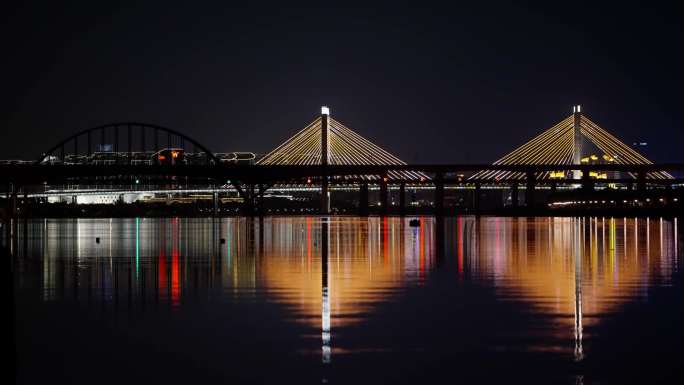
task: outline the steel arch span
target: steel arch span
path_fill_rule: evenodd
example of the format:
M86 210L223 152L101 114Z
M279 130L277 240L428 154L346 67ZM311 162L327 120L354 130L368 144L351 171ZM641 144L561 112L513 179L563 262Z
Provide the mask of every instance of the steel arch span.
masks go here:
M219 163L218 159L212 151L194 139L184 134L169 128L152 124L137 122L119 122L97 126L80 131L62 140L38 157L37 164L46 163L80 164L86 160L90 162L108 162L118 164L145 164L151 161L151 156L161 151L173 149L181 150L196 163Z

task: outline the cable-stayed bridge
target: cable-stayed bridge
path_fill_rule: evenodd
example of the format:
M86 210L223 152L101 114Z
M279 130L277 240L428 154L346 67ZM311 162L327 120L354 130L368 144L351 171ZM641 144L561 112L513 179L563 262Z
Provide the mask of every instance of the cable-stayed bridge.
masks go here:
M438 212L443 209L444 189L461 189L474 190L475 201L483 188L511 189L511 202L517 202L517 193L520 183L525 189L525 203L533 205L535 189L574 189L580 186L584 191L619 185L642 191L648 188L671 188L682 183L671 173L684 169L682 164L656 165L586 117L576 105L573 114L490 165L410 165L331 117L328 107L323 107L320 116L252 165L253 155L211 153L207 146L179 132L159 126L139 123L120 123L101 126L79 132L59 142L30 164L0 164L0 177L5 183L7 196L26 195L44 196L51 193L34 187L62 184L61 194L78 194L79 186L99 186L104 191L135 191L160 189L194 191L204 188L216 197L221 191L238 193L248 207L258 207L268 189L306 189L320 192L322 214L329 211L330 191L337 189L358 189L360 211L368 207L368 189L373 188L380 190L380 207L387 209L389 190L399 191L399 207L405 207L406 188L434 190L434 207Z
M533 165L537 164L554 165L580 165L584 163L590 164L594 160L605 163L611 163L625 165L654 164L645 157L585 116L579 105L573 107L573 114L564 119L496 161L493 165ZM526 174L518 172L489 170L476 173L469 178L474 179L496 180L503 179L526 179ZM581 179L581 174L578 169L573 172L561 170L557 171L546 171L536 175L537 179ZM666 172L654 172L646 174L646 178L653 179L671 179L672 175ZM629 173L631 177L638 177L633 173ZM599 157L595 152L602 152Z
M329 111L328 107L323 107L321 115L303 129L260 159L256 165L299 165L303 166L324 165L338 165L342 166L359 165L406 165L406 163L382 148L368 140L328 115ZM429 178L425 173L414 171L399 171L389 170L385 176L391 180L423 181ZM367 174L349 176L355 179L372 180L383 179L382 175Z

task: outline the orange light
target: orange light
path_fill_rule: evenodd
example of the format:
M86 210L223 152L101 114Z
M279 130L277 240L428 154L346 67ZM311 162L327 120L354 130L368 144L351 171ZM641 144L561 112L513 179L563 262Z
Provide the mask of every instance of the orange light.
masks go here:
M159 155L158 158L160 161L163 160L164 160L167 158L163 155Z
M176 158L178 157L178 153L177 151L173 151L171 152L172 158Z

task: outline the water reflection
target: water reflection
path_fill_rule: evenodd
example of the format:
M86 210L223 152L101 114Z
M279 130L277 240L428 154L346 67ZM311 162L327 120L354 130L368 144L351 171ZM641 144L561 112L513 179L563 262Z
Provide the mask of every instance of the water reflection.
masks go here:
M18 259L17 283L20 290L38 289L43 302L75 301L133 308L155 304L180 313L185 304L206 301L251 301L272 302L288 309L283 322L294 322L317 332L301 336L304 340L316 340L323 364L331 363L334 354L355 353L352 344L336 340L337 331L375 318L383 303L400 302L407 291L419 290L440 272L448 272L452 290L459 290L458 282L468 282L494 289L497 301L522 303L530 313L545 320L546 329L524 331L544 337L519 348L532 351L568 352L579 362L587 355L585 340L593 336L586 332L630 301L647 300L652 287L668 285L679 264L677 220L621 218L449 218L440 223L424 217L418 227L410 227L406 218L296 218L164 219L94 219L29 221Z
M490 279L499 290L498 299L523 301L529 304L537 314L549 316L554 325L553 332L561 339L572 326L575 341L574 354L577 361L584 357L583 345L584 330L619 310L620 306L629 301L646 298L652 285L667 285L672 274L677 269L676 222L660 220L615 218L551 218L537 219L517 218L513 219L487 218L480 221L478 231L479 247L467 257L470 270L484 279ZM530 348L559 349L564 347L544 345ZM658 234L658 244L652 244L652 234Z

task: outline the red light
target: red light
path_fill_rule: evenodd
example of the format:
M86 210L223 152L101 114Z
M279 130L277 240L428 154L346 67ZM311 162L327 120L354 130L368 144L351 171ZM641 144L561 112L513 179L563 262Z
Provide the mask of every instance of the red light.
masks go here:
M164 160L167 158L163 155L159 155L158 158L160 161Z

